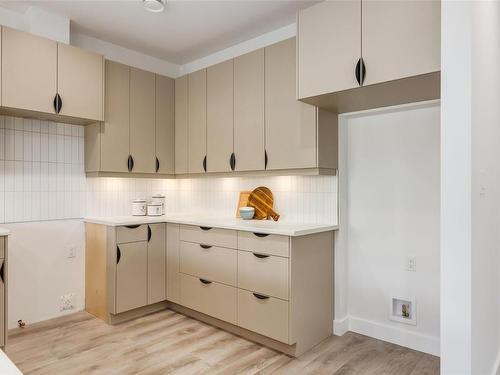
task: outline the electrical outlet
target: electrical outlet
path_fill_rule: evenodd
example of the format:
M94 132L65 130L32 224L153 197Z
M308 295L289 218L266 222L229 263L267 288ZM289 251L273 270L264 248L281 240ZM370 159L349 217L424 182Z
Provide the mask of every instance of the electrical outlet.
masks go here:
M60 311L71 310L75 308L75 294L73 293L69 293L60 297Z
M76 249L73 245L73 247L70 247L67 254L67 258L76 258Z
M412 272L416 272L417 268L416 259L416 257L412 256L408 256L406 262L406 270Z

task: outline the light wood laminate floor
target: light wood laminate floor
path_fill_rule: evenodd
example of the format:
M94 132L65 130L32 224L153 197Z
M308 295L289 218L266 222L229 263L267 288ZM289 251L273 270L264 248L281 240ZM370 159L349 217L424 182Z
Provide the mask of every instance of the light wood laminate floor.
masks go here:
M332 337L300 357L295 359L208 325L168 310L114 326L110 326L84 312L74 314L14 330L9 335L9 341L6 352L16 365L26 374L48 374L52 375L91 374L254 374L394 374L400 375L439 374L439 358L353 333L348 333L341 337Z

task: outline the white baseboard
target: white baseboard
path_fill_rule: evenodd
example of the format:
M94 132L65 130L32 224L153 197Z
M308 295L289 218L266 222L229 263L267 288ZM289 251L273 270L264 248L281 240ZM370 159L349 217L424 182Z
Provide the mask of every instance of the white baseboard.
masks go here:
M349 317L347 316L341 319L335 319L333 323L333 331L334 335L339 336L341 336L345 334L345 333L349 331Z
M440 341L438 337L424 335L392 326L351 316L348 319L349 330L357 333L392 343L437 356L440 356Z

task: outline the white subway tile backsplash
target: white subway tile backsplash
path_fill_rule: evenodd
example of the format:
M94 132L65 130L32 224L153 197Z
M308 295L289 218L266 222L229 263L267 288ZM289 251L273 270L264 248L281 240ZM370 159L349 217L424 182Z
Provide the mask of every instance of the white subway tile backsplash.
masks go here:
M226 177L222 178L180 179L86 178L84 170L84 127L34 119L24 120L8 116L0 117L0 222L31 221L100 216L125 215L130 214L132 200L136 198L149 198L156 193L163 193L166 197L166 210L173 212L204 212L222 216L235 215L239 192L251 190L259 186L267 186L274 192L275 208L281 215L281 220L288 222L337 223L337 178L330 176Z

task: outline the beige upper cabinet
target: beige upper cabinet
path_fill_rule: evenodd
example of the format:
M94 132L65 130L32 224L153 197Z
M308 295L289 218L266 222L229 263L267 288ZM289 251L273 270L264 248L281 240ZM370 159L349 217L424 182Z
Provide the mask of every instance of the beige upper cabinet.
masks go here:
M362 54L367 72L364 85L373 84L433 72L440 71L440 1L423 1L407 0L397 1L363 0L362 5L362 31L363 49Z
M72 46L58 42L57 64L58 76L57 74L58 92L62 101L62 106L59 114L71 117L89 119L99 121L103 121L103 77L104 61L103 56Z
M235 171L253 171L264 170L265 166L265 148L264 139L265 135L264 124L264 49L260 49L241 56L234 59L234 137Z
M233 155L233 60L229 60L207 68L207 172L228 172L232 170L233 163L234 159Z
M265 112L266 148L268 159L267 170L313 168L317 167L317 143L316 108L296 100L295 91L296 66L295 61L295 37L265 48Z
M188 75L175 79L175 174L184 174L188 173Z
M207 108L206 104L207 96L206 87L207 89L206 72L206 68L205 69L189 74L188 79L188 173L202 173L206 172L207 154L206 150L207 132Z
M57 92L57 42L27 33L11 29L6 27L2 27L2 67L1 71L2 93L2 106L48 113L55 113L54 104L54 99Z
M175 143L174 114L175 98L174 87L175 83L173 79L155 74L155 80L156 120L156 132L155 136L156 142L156 161L157 173L168 174L174 174L174 151Z
M130 111L130 85L130 69L128 66L107 60L105 64L105 117L104 121L101 125L100 141L101 161L101 170L111 172L128 172L129 141Z
M359 87L355 75L356 64L361 56L361 0L350 0L348 1L324 1L318 4L302 10L298 14L298 30L297 47L298 75L297 84L298 97L302 98Z
M130 153L133 159L133 165L132 172L139 173L155 173L155 141L155 74L134 68L130 68Z

